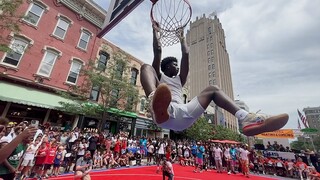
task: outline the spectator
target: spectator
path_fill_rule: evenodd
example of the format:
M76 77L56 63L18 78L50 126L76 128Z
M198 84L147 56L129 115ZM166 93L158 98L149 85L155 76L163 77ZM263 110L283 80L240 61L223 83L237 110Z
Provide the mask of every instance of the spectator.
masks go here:
M84 155L77 160L76 165L75 175L75 179L88 180L90 180L91 179L90 174L89 174L92 169L93 161L92 163L91 155L90 151L86 151Z
M163 160L162 170L163 174L163 180L165 180L165 177L168 177L168 180L173 180L174 172L173 167L170 161L165 158Z

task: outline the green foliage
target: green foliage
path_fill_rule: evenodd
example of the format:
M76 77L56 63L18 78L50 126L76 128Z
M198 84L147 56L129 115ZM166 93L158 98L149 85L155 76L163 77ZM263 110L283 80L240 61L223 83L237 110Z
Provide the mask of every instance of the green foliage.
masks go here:
M213 127L211 124L209 124L206 118L200 117L191 127L186 130L186 136L191 139L198 141L200 140L204 140L213 139L214 128Z
M20 32L20 26L19 21L22 17L17 10L23 2L22 0L0 0L0 30L12 31L12 32L16 33ZM9 41L6 36L0 36L0 51L5 52L9 51L11 49L8 47Z
M196 140L205 140L205 141L209 139L222 140L232 140L240 142L245 142L245 139L240 134L222 126L214 126L211 124L209 124L206 118L201 117L189 128L186 131L186 136L191 139Z
M318 134L314 136L311 137L313 138L298 138L298 140L296 141L294 141L290 143L291 149L302 150L311 149L309 150L314 150L313 146L311 141L313 140L313 143L316 150L320 150L320 135Z
M214 129L214 133L215 131L213 138L213 139L222 140L232 140L242 142L246 141L245 140L239 133L235 132L230 129L226 128L222 126L215 126Z
M134 84L130 84L130 68L128 65L129 61L122 51L118 51L113 53L113 59L108 60L107 69L98 68L94 61L90 61L87 67L82 69L80 75L86 77L84 82L81 86L74 87L68 93L60 92L66 98L74 100L75 103L61 103L63 107L62 110L75 114L84 114L82 115L101 117L103 112L106 112L108 108L114 108L125 111L133 111L133 108L138 101L138 91ZM93 86L98 88L100 93L98 102L90 102L89 98Z
M290 143L291 149L299 150L312 149L313 149L312 146L312 144L310 143L306 143L302 141L294 141Z

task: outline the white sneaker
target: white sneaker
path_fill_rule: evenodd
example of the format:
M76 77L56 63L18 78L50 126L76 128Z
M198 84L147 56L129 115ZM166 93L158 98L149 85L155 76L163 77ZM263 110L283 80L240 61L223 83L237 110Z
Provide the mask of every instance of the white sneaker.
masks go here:
M241 125L243 134L247 136L252 136L260 134L266 132L270 132L278 130L285 126L289 118L288 114L281 114L274 116L270 116L263 114L261 114L249 113L242 122Z

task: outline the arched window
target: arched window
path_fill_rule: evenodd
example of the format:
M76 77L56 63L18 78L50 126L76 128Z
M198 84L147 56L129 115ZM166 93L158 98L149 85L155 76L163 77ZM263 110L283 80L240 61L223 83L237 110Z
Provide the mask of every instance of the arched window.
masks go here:
M12 66L17 67L23 56L26 48L27 48L31 41L28 39L18 36L14 36L14 38L11 44L10 45L10 51L6 53L4 58L2 61L4 64Z
M22 19L24 20L31 24L35 26L37 26L43 14L43 13L47 8L47 6L40 2L35 1L31 3L27 12L24 18Z
M107 63L110 58L110 56L107 52L101 51L100 50L99 57L97 68L102 71L106 71L105 70L107 66Z
M137 78L138 74L138 70L136 68L132 68L131 71L131 77L130 82L132 85L136 85Z
M52 71L56 61L57 60L60 55L61 57L61 52L53 48L46 47L44 50L45 50L45 52L42 60L39 67L37 74L42 76L49 77L50 77Z
M76 84L77 81L80 73L81 68L83 64L83 62L77 59L73 59L71 65L68 77L67 78L67 82L69 83Z

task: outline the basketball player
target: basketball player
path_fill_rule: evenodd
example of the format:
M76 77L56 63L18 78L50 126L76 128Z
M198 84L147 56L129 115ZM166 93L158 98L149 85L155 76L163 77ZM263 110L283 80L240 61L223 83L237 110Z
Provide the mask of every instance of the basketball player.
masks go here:
M166 57L161 61L162 48L159 39L159 24L155 22L153 23L153 47L154 57L152 65L144 64L141 68L141 82L146 95L150 101L150 111L153 121L160 127L177 131L181 131L189 127L200 117L211 102L212 101L217 105L234 115L239 119L241 127L242 133L248 136L251 136L265 132L274 131L283 127L288 122L288 114L282 114L275 116L268 116L261 114L250 113L242 109L232 100L217 86L210 86L206 88L197 96L193 98L190 102L183 104L182 95L182 87L185 85L189 71L189 50L184 35L183 29L180 29L177 33L180 40L182 56L180 66L180 74L176 57Z

